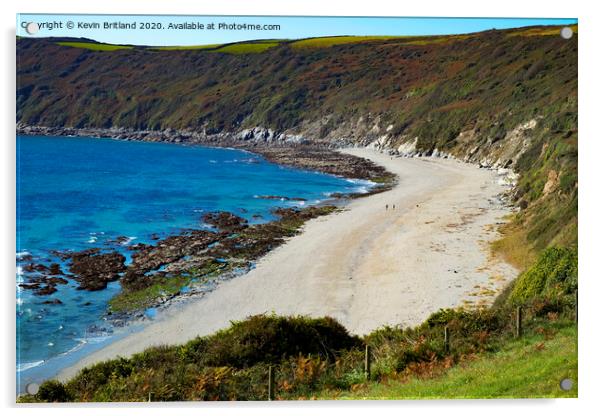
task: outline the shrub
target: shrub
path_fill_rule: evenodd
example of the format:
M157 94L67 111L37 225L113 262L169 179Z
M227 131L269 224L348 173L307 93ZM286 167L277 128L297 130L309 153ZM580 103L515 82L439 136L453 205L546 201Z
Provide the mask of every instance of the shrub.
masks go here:
M310 354L317 354L328 359L334 359L336 351L350 348L361 344L359 338L351 336L345 328L335 320L328 317L316 319L301 317L284 317L257 315L240 322L234 322L229 329L221 331L210 337L204 345L203 358L204 365L215 366L231 366L239 368L250 366L256 363L276 363L285 357Z
M514 304L524 303L539 297L546 296L559 297L563 295L573 293L577 288L577 273L578 269L576 248L561 248L553 247L545 250L540 256L535 265L523 273L518 277L509 297L509 303Z
M37 400L44 402L66 402L71 400L71 396L68 392L64 385L60 382L56 380L49 380L42 383L38 391L35 396Z

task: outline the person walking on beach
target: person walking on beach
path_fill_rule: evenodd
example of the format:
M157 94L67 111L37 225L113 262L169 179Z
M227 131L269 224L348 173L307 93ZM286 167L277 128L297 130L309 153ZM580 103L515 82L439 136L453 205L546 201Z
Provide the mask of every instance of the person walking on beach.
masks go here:
M386 206L386 211L388 211L388 204L386 204L386 205L385 208Z
M395 204L393 204L392 207L393 211L395 208Z

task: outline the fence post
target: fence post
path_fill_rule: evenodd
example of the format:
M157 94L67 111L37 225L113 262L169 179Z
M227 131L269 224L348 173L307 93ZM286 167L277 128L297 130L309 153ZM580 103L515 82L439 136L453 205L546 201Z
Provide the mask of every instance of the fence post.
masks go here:
M275 384L274 374L274 370L272 365L271 364L268 368L268 400L270 401L274 400L275 394L274 388Z
M522 307L518 306L516 310L516 338L521 337L522 333Z
M444 349L445 353L449 353L450 349L450 335L448 326L445 326L444 329Z
M368 380L370 380L371 372L371 347L368 345L366 345L365 350L365 357L364 368L367 381Z

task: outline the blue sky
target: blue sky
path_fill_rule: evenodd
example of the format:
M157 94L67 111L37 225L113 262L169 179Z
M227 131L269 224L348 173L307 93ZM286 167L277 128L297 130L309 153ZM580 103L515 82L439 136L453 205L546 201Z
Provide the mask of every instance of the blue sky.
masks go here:
M321 36L344 35L427 35L469 33L495 28L499 29L537 25L565 25L577 23L577 19L513 18L419 18L397 17L306 17L229 16L105 15L62 15L18 14L17 19L17 35L22 36L40 37L57 36L84 37L107 43L146 45L195 45L232 42L255 39L291 39ZM225 30L216 29L176 30L167 28L169 23L185 23L183 22L207 24L214 23L239 24L280 25L280 30ZM23 27L28 21L40 24L52 22L62 23L62 28L49 29L42 26L39 32L33 36L28 34ZM111 22L137 23L137 28L128 30L103 29L104 22ZM145 30L138 28L142 22L160 24L162 29ZM100 23L101 29L77 27L79 23ZM73 22L76 28L68 29L67 22Z

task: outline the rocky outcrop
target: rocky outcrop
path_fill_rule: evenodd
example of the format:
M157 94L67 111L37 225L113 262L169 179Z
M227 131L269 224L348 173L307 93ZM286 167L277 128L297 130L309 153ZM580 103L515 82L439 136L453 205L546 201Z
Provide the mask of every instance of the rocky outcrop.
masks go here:
M152 272L161 273L159 269L164 266L188 257L201 255L211 244L215 243L220 239L220 235L214 232L199 230L194 230L160 240L154 245L139 244L128 247L133 252L132 257L132 261L128 266L121 281L123 287L129 290L138 290L152 284ZM184 265L178 271L186 270L188 266Z
M117 252L101 253L94 251L86 250L86 251L74 253L70 255L71 262L69 270L75 280L79 282L78 289L83 290L93 291L105 289L108 283L119 279L121 274L125 269L125 256Z
M68 283L67 279L63 278L64 274L59 264L53 263L48 266L43 264L29 263L21 267L22 271L31 275L27 283L20 283L19 286L23 289L32 290L34 295L41 296L51 295L57 291L56 285L63 285Z
M228 212L217 212L209 213L205 214L202 219L207 224L214 226L221 231L236 232L241 230L247 226L247 220Z

